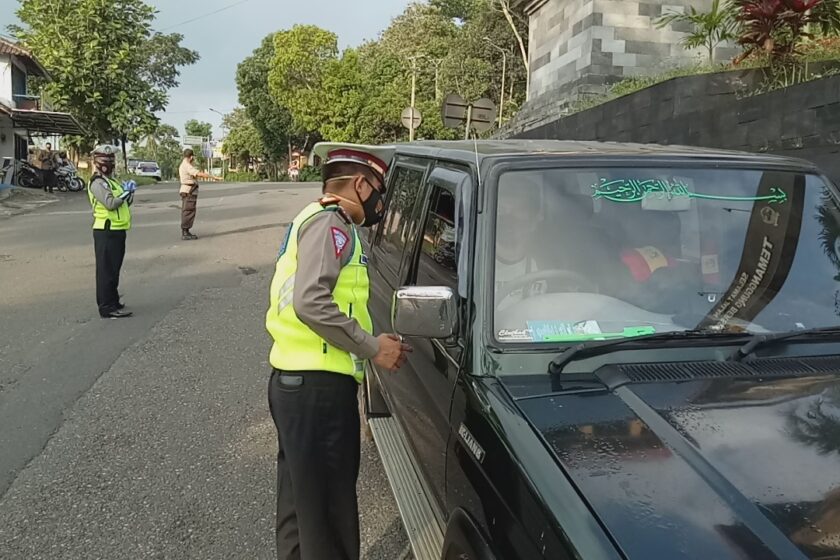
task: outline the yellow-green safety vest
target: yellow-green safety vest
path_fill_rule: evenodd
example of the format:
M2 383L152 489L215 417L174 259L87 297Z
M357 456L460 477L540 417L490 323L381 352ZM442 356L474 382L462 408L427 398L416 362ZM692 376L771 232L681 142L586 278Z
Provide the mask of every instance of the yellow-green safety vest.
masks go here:
M298 258L298 234L302 226L310 219L321 212L338 210L337 206L325 208L317 202L307 206L290 225L277 262L270 290L270 307L266 316L266 327L274 341L270 355L270 362L275 369L286 371L326 371L353 376L360 384L364 378L364 361L346 351L329 344L300 320L294 311L293 298ZM368 311L369 290L370 286L366 258L355 226L352 226L352 258L342 268L333 291L333 299L343 313L357 321L367 333L372 333L372 320Z
M88 193L93 212L94 219L93 226L93 230L129 230L131 226L131 213L130 208L127 202L112 211L107 208L92 194L91 188L93 181L98 178L105 180L111 189L114 197L117 198L123 194L124 190L119 182L115 180L100 176L98 176L91 179L88 189Z

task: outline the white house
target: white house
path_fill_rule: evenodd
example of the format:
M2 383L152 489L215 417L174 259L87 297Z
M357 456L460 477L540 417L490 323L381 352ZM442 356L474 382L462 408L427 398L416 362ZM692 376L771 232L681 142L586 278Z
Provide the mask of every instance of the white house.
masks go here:
M5 162L27 159L29 143L33 137L44 136L81 135L84 131L76 119L71 114L50 111L38 96L32 95L28 88L29 76L49 80L50 76L44 67L25 49L18 44L0 36L0 161Z

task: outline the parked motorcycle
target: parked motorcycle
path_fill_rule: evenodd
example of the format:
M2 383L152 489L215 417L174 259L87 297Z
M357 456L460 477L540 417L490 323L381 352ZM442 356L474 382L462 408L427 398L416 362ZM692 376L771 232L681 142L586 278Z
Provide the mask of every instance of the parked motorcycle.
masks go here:
M16 184L21 187L28 188L43 188L44 180L41 171L25 161L19 160L17 164L18 169L16 177Z
M78 176L77 169L69 159L62 155L59 166L55 170L56 177L59 190L68 190L71 192L79 192L85 189L85 182Z

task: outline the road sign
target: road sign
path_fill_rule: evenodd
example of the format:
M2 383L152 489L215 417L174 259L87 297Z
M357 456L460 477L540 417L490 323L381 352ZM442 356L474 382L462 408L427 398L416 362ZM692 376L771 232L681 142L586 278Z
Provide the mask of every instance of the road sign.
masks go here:
M472 111L470 117L470 121L471 128L479 132L483 132L492 129L495 123L497 116L497 108L495 104L491 99L483 98L472 103Z
M185 145L196 146L203 144L206 140L205 138L198 136L194 136L184 135L183 142Z
M210 142L204 142L201 144L202 148L202 154L203 154L205 158L211 158L213 154L213 147Z
M404 126L410 130L414 129L416 130L420 125L422 121L421 113L418 109L409 107L405 109L402 113L401 117L401 121Z
M466 121L469 104L458 94L448 94L444 100L442 112L443 125L449 128L457 128L463 125Z

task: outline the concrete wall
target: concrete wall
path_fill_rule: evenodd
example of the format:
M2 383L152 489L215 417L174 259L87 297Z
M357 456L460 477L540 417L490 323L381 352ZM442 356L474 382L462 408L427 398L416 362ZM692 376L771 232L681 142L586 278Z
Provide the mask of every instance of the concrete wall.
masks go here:
M678 44L690 28L679 24L663 29L657 29L653 23L665 13L684 12L690 6L702 11L710 7L713 0L547 0L531 5L529 12L530 101L547 95L555 99L572 99L579 93L603 92L605 86L627 77L660 72L670 66L690 64L707 56L700 51L687 51ZM720 56L725 57L728 52L720 52Z
M541 138L612 141L688 145L787 155L813 161L822 167L834 181L840 184L840 76L832 76L756 96L744 97L743 93L755 87L763 78L761 71L736 71L674 79L590 109L515 135L519 138Z
M8 55L0 55L0 103L10 107L14 107L12 91L12 66L11 57Z

